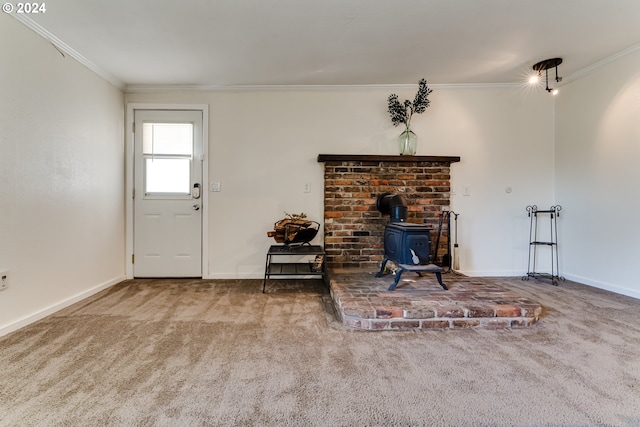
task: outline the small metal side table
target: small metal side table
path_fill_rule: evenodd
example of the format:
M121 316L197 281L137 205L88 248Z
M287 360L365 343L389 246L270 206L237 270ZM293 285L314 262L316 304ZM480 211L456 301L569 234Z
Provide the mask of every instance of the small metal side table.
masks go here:
M262 292L265 293L267 280L273 277L286 277L299 276L302 278L308 278L303 276L314 276L310 278L326 277L325 261L326 254L322 246L316 245L287 246L285 245L272 245L267 252L265 266L265 273ZM286 256L298 258L294 260L289 259L285 261L275 262L273 257ZM301 262L302 257L313 257L313 259ZM318 257L321 257L321 262L319 266L317 264Z

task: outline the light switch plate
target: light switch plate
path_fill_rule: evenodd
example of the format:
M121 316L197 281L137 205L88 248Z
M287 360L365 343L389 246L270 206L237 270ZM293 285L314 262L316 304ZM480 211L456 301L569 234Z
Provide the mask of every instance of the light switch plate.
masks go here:
M8 286L8 278L9 272L7 271L0 271L0 290L3 290L7 288Z

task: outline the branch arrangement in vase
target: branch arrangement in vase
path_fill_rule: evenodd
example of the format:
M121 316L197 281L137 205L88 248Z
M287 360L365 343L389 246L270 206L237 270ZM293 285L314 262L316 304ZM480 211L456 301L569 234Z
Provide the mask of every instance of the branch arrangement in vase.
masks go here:
M391 94L388 98L388 110L390 114L393 125L396 126L403 124L409 129L411 119L413 114L422 114L430 104L428 97L433 91L427 85L427 81L423 77L418 84L418 90L413 101L405 100L403 104L399 102L397 94Z

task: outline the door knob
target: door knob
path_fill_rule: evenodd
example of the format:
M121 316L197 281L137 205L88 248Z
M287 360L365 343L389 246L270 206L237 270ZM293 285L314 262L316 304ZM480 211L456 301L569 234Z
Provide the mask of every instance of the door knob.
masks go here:
M197 211L200 210L200 205L196 204L194 204L193 207L193 209Z

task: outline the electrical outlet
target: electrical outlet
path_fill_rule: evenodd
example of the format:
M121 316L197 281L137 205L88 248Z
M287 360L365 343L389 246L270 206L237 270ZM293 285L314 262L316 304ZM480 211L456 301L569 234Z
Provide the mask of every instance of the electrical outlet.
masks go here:
M1 272L0 273L0 290L4 290L5 289L8 287L8 271L3 271Z

